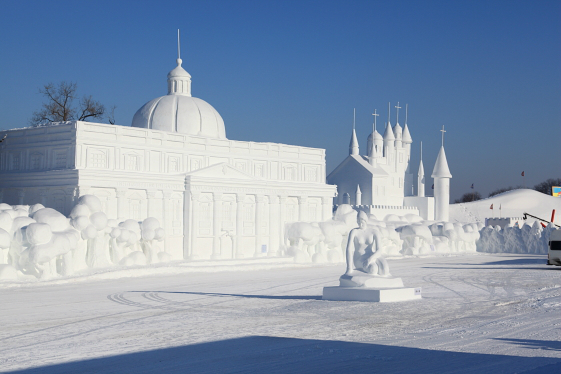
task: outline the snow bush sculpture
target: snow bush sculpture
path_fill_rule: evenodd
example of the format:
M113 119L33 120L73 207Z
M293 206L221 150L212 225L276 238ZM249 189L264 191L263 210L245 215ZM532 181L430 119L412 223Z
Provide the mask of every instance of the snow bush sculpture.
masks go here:
M166 235L157 218L148 218L141 222L130 220L119 222L113 219L108 219L105 213L101 211L102 206L100 200L92 195L84 195L78 200L78 204L73 208L68 218L57 211L39 204L28 206L0 204L0 279L15 279L19 276L32 276L42 279L46 279L60 275L66 276L88 268L98 268L119 265L124 266L149 264L170 261L172 257L163 251L158 244Z
M294 256L296 262L344 262L346 242L349 232L357 226L357 214L361 214L365 221L368 229L375 229L380 243L380 254L384 256L425 255L435 253L476 252L476 243L479 239L479 228L477 224L467 224L443 222L424 221L419 215L411 214L400 216L393 214L389 214L380 221L375 215L356 211L351 205L341 204L334 215L333 219L323 222L296 222L288 226L286 231L288 254Z
M486 226L480 232L481 237L477 244L477 251L481 252L496 253L538 254L547 254L548 248L548 243L551 231L555 230L555 226L551 224L544 228L536 221L531 225L525 224L521 227L515 226L502 228L499 226Z

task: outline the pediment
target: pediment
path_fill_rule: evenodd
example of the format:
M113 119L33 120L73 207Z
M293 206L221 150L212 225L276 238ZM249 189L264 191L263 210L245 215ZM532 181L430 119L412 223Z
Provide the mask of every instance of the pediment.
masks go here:
M247 180L257 180L259 179L239 170L227 163L219 163L187 173L186 176L210 178L222 178L232 180L230 179Z

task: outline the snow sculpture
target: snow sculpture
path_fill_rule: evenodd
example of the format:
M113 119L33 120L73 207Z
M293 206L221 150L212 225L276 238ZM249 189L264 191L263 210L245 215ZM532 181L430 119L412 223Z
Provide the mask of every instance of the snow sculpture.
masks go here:
M71 222L72 226L81 233L81 237L86 243L82 241L76 250L79 257L84 259L87 266L91 268L98 267L106 267L111 265L108 256L108 243L105 237L108 219L106 215L101 210L101 201L95 195L84 195L79 198L78 203L72 210L70 214ZM75 265L79 268L84 268L84 263L81 261ZM85 257L81 256L85 253Z
M421 298L420 289L404 288L401 278L392 277L389 272L389 267L382 255L380 235L377 229L367 227L368 218L367 213L360 211L357 218L359 227L352 230L349 234L346 251L346 259L347 265L346 272L339 279L340 285L336 287L323 287L323 299L337 301L367 301L380 302L412 300Z
M171 256L162 250L159 244L164 239L165 233L157 218L148 218L141 222L133 220L118 221L107 217L101 210L102 206L100 200L92 195L84 195L78 200L78 204L73 208L68 218L56 210L37 204L30 206L11 206L0 202L0 279L15 279L29 275L41 279L47 279L60 275L67 276L83 269L113 266L143 265L171 260Z
M378 231L367 226L368 217L366 212L360 211L357 218L359 227L351 230L349 234L346 250L346 260L347 266L345 274L341 276L340 281L341 286L353 287L370 286L381 284L378 277L385 277L389 280L391 275L389 271L389 267L386 260L382 257L381 244L380 236ZM395 277L395 281L387 281L381 282L385 285L399 287L403 286L401 279Z
M287 255L294 256L295 262L302 263L311 261L315 263L329 262L334 263L343 261L344 256L344 246L345 238L355 225L357 213L350 205L341 204L338 208L333 219L322 222L296 222L287 226L285 235L288 248Z
M140 224L141 232L141 246L149 264L159 262L171 261L171 256L165 252L164 253L156 243L163 240L165 233L158 220L153 217L148 217Z
M536 221L531 225L525 224L520 227L517 226L501 228L500 226L487 226L481 229L480 233L480 238L477 242L477 252L500 253L537 254L547 254L549 237L552 231L555 230L555 226L551 224L544 228Z

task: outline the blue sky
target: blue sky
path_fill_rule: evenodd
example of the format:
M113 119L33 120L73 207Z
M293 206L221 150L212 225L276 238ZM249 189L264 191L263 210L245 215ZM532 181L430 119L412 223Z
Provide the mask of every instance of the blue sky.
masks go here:
M521 172L525 170L527 187L561 174L561 1L129 1L1 1L0 6L0 129L24 127L43 100L37 89L49 82L76 81L81 94L90 94L108 106L116 105L117 124L129 126L135 111L148 101L167 92L166 75L176 64L176 29L181 29L183 66L193 77L193 95L209 102L223 115L229 139L279 142L327 149L327 171L331 171L347 155L354 107L357 131L363 154L372 124L372 111L378 108L380 133L387 118L387 103L409 105L409 125L413 140L412 170L417 171L419 142L423 141L425 171L430 174L440 146L442 125L447 129L445 145L452 176L451 187L452 200L469 191L471 183L485 196L495 188L523 183ZM403 109L399 119L403 126Z

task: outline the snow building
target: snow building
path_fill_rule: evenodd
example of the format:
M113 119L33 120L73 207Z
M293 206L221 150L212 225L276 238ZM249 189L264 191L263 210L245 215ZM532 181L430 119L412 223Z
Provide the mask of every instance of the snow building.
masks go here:
M230 140L226 138L224 121L218 112L206 101L191 96L191 76L182 68L182 60L178 57L177 65L167 76L168 94L149 101L135 113L131 127L77 121L8 130L6 139L0 145L0 202L11 204L41 204L67 214L82 194L93 194L100 198L109 218L130 218L141 220L150 216L158 218L166 231L165 248L175 259L234 258L275 254L282 248L285 223L297 221L321 221L331 218L335 187L325 184L325 150L291 145Z
M349 155L327 176L327 183L336 185L338 193L334 200L334 205L345 204L352 204L356 209L366 211L381 219L390 214L403 215L412 213L417 214L427 220L447 220L448 215L449 191L449 178L451 178L442 146L433 175L436 187L434 197L425 196L425 180L422 156L417 175L417 191L415 195L410 159L412 139L406 119L404 127L400 126L398 120L393 128L388 118L383 136L374 128L367 140L367 150L366 155L360 155L358 141L355 129L353 127L349 149ZM438 201L438 217L435 216L435 197Z

